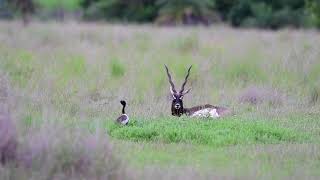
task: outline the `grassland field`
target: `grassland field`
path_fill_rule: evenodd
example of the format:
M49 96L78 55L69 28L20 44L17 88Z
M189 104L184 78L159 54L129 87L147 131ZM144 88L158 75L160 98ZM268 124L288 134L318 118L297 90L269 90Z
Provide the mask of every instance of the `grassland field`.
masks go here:
M34 22L25 28L18 22L0 22L0 75L9 88L10 100L10 113L17 130L18 139L24 147L33 133L41 132L43 136L56 136L48 139L65 139L74 148L78 143L76 137L100 132L106 137L115 157L120 159L121 166L129 169L125 179L309 179L320 179L320 36L319 32L312 30L297 30L285 29L277 31L269 31L249 29L233 29L222 25L208 27L160 27L149 25L106 24L67 22L63 23L47 22ZM169 65L175 83L180 86L183 80L188 66L193 65L187 86L193 89L184 98L185 107L207 103L229 107L235 114L218 119L175 118L170 115L171 97L168 83L163 64ZM11 167L0 168L0 172L7 172L1 178L40 178L59 171L54 167L41 168L34 162L30 172L21 171ZM121 113L120 99L128 101L127 112L131 119L128 126L120 126L114 123L115 118ZM59 132L49 133L58 125L64 127L60 136ZM105 167L97 162L102 170L92 171L101 173ZM35 174L38 167L44 174ZM51 160L58 166L61 160ZM21 172L14 176L10 176L16 171ZM68 159L65 153L62 159Z

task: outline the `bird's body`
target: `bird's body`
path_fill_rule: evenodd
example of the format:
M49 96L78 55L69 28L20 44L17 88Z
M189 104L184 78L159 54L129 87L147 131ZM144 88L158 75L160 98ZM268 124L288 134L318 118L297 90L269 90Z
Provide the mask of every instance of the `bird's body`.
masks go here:
M121 115L121 116L117 118L117 122L123 125L127 125L129 121L129 119L128 115L124 114Z
M123 108L122 109L122 115L117 118L116 121L118 123L123 125L127 125L129 122L129 117L125 112L126 102L122 100L122 101L119 102L122 104Z

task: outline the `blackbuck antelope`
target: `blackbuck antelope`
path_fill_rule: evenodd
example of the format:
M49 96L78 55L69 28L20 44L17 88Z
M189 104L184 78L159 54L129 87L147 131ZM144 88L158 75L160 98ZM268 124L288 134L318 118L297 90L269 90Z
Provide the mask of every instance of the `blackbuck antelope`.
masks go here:
M129 117L125 112L126 102L123 100L121 100L120 103L121 103L123 107L122 108L122 115L117 118L116 122L123 125L127 125L129 121Z
M170 91L172 95L173 98L171 108L171 112L173 116L177 116L179 117L184 114L191 117L210 117L215 118L223 116L229 113L230 112L228 108L215 106L209 104L198 106L193 107L189 108L185 108L183 105L183 98L186 94L190 92L191 89L186 90L184 89L188 79L190 72L192 66L189 67L187 74L183 83L180 91L176 91L175 86L173 82L167 66L165 64L165 67L170 85Z

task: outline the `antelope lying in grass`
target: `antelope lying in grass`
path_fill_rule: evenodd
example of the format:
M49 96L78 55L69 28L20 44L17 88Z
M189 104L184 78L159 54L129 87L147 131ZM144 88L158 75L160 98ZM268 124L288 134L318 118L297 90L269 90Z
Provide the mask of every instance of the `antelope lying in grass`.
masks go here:
M188 108L184 108L183 103L183 98L186 94L190 92L191 88L185 91L184 89L188 79L190 72L192 66L189 67L187 74L183 83L180 92L176 91L175 86L173 82L167 66L165 64L165 67L170 85L170 91L171 93L173 98L171 108L171 112L173 116L177 116L179 117L184 114L191 117L210 117L215 118L223 116L230 113L229 109L222 107L214 106L209 104Z

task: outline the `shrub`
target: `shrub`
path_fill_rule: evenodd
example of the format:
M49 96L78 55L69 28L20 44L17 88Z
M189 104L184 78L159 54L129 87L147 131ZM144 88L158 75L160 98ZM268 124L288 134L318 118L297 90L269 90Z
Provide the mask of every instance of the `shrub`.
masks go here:
M29 15L33 13L35 10L35 5L33 0L5 0L8 4L12 11L17 12L21 15L24 23L26 26L29 22Z
M157 0L157 4L159 7L159 13L158 20L160 23L164 23L168 24L172 23L185 24L197 24L199 23L208 24L210 20L210 18L212 14L212 9L213 5L211 0L204 0L200 1L196 0Z
M264 1L244 0L240 0L240 2L231 8L228 16L230 21L233 26L251 26L255 27L276 29L280 28L284 26L291 26L298 27L306 25L306 22L308 18L307 14L304 11L304 7L305 5L303 0L298 0L290 2L284 1Z
M154 22L161 24L208 24L221 18L224 21L229 21L234 27L247 26L251 26L255 27L276 29L285 26L290 26L299 27L309 25L310 13L312 16L315 24L319 26L320 18L319 9L320 5L319 1L306 0L278 0L280 1L272 0L273 1L265 0L204 0L200 1L194 0L142 0L131 2L133 1L113 0L81 0L81 6L85 9L85 18L100 18L110 20L115 20L139 22ZM309 14L306 13L306 9L308 9ZM221 17L217 18L217 13Z
M252 15L250 4L248 1L240 1L238 5L233 6L230 10L230 11L229 15L228 15L232 25L235 26L240 26L244 20L245 19L250 16Z
M307 2L307 9L310 14L311 14L313 22L317 27L320 27L320 1L318 0L309 0L305 1Z
M157 8L155 5L155 0L147 0L131 1L125 2L127 1L115 0L102 1L96 0L82 0L81 3L82 7L85 9L84 16L87 19L96 19L117 20L126 21L145 22L154 20L157 14Z

